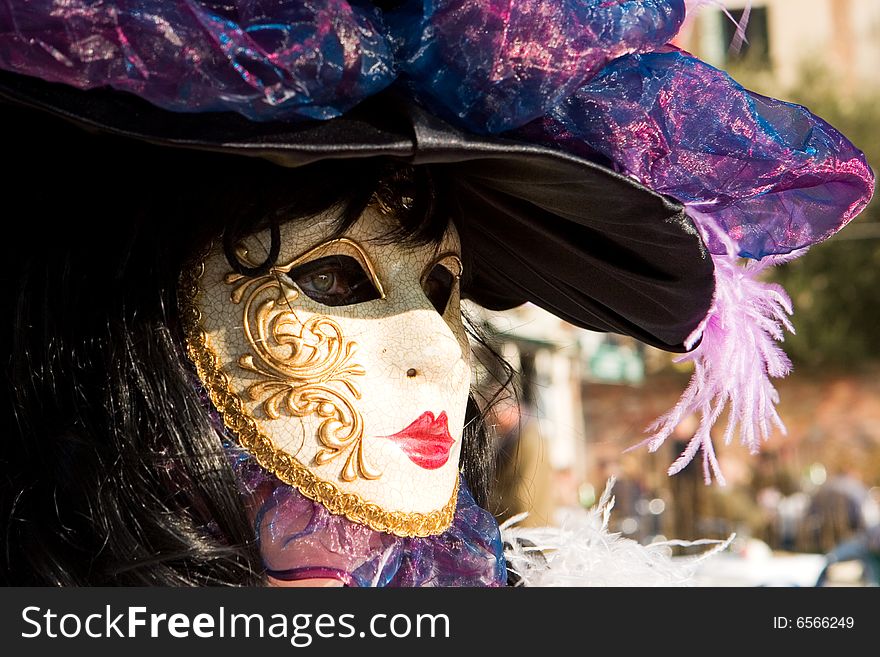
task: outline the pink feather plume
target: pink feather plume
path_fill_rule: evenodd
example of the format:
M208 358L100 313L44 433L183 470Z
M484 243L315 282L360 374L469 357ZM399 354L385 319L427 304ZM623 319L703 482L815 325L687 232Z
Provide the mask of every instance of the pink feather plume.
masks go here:
M780 398L770 379L785 377L791 371L791 362L777 343L783 340L785 330L795 333L789 317L792 313L791 301L783 288L777 284L759 281L758 277L771 266L794 259L805 253L806 249L782 256L772 256L740 263L735 246L708 215L690 211L702 231L712 231L727 243L728 254L712 255L715 268L716 289L712 305L704 321L689 337L686 346L699 345L692 351L678 358L676 362L693 362L694 370L690 383L675 407L655 421L647 430L653 434L639 445L647 445L652 452L657 450L680 422L693 413L701 415L699 427L684 451L668 470L669 475L679 473L702 449L704 479L708 485L714 476L722 486L725 482L719 467L712 441L711 430L725 410L729 411L724 437L725 443L730 443L736 433L751 452L756 453L775 427L785 434L785 428L775 408Z

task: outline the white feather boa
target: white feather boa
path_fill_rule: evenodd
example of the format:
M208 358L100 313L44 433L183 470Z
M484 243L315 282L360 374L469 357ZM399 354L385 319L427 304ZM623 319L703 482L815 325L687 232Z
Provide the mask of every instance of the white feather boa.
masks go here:
M525 528L516 526L528 514L521 514L503 523L501 529L508 569L517 577L519 586L542 587L580 586L605 587L688 586L693 584L694 573L702 561L727 548L733 540L733 535L724 541L714 540L683 541L671 540L645 545L608 531L608 525L614 502L611 492L615 479L610 478L597 506L569 518L562 527ZM670 548L674 546L699 546L712 546L699 556L672 559Z

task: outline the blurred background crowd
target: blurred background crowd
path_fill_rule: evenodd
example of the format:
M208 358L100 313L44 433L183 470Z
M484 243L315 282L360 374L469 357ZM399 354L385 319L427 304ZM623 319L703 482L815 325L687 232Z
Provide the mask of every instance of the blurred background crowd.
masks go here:
M578 330L530 305L505 313L470 312L475 322L486 333L489 345L514 368L517 394L495 400L493 419L498 437L498 485L494 511L500 520L528 510L527 525L563 524L570 510L593 505L611 475L617 478L611 529L643 543L666 539L724 538L738 534L729 554L703 575L703 583L752 585L879 584L880 580L880 203L874 202L841 234L812 250L811 256L778 268L771 276L786 287L794 302L796 335L786 336L785 348L795 364L794 374L777 384L787 435L776 432L758 456L736 443L722 445L723 422L715 442L728 485L705 486L699 457L675 477L665 473L693 434L698 419L690 417L656 454L643 447L625 451L645 438L645 427L675 403L691 374L669 355L628 339ZM869 0L721 0L708 3L692 16L675 44L730 73L747 88L806 106L833 124L865 152L876 172L880 164L880 2ZM485 357L484 394L493 398L506 374ZM737 37L737 25L748 19L744 42ZM747 570L748 563L765 563L762 574Z

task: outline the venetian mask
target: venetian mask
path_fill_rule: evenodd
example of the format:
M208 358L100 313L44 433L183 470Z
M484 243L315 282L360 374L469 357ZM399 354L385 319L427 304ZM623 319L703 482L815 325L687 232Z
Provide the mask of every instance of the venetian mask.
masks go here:
M224 423L261 465L332 511L373 528L407 537L442 533L450 523L455 509L461 439L470 382L469 347L459 308L460 243L451 225L439 244L415 246L383 240L396 225L395 218L371 206L343 236L333 236L334 217L328 214L280 225L280 255L266 274L248 277L233 271L221 245L213 245L203 261L183 276L181 300L190 356ZM265 261L271 240L269 230L248 237L236 247L236 258L248 267Z

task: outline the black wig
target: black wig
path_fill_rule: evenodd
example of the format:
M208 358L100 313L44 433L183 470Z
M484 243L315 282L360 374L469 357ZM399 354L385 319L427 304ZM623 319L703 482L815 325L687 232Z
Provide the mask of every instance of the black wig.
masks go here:
M440 238L453 217L444 204L443 182L422 168L409 168L386 161L330 161L293 170L246 157L162 148L116 137L91 135L77 127L20 109L1 107L7 175L4 184L6 257L2 339L6 383L0 400L4 425L0 535L3 541L2 582L15 585L256 585L264 581L258 546L232 470L184 352L176 298L179 273L213 239L229 244L257 229L331 210L339 214L338 231L344 231L376 197L400 216L400 228L387 238L429 243ZM491 476L492 451L480 408L472 396L469 402L461 467L478 503L485 505Z

